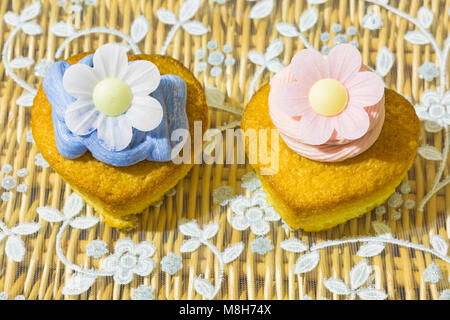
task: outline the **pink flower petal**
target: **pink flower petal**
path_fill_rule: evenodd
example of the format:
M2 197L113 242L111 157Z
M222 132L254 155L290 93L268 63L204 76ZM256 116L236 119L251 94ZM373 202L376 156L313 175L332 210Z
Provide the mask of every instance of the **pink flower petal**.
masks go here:
M306 113L301 119L299 124L300 130L299 137L306 143L312 145L320 145L326 143L331 137L334 131L334 127L332 126L332 122L329 117L324 117L312 111L310 113Z
M310 49L306 49L298 52L293 58L290 65L290 70L294 76L296 80L305 86L310 88L316 82L320 80L325 78L329 78L329 74L328 65L326 61L326 58L321 55L318 51Z
M135 61L129 65L127 71L123 77L123 79L131 88L134 95L146 96L155 91L158 87L160 83L160 73L157 67L152 62L143 60L141 61Z
M132 126L137 129L143 131L150 131L158 127L161 122L163 118L163 110L161 105L159 101L154 98L149 96L143 97L136 97L134 98L130 107L125 114Z
M78 100L73 103L66 109L65 116L65 122L70 131L77 135L87 135L96 130L99 117L99 113L98 111L90 100Z
M99 122L97 132L99 141L102 146L106 149L114 152L123 150L129 145L132 139L132 127L127 117L122 115L115 117L103 116Z
M345 139L353 140L361 138L362 136L366 134L370 126L370 121L369 117L367 113L363 108L359 108L349 105L341 114L333 118L333 126L340 135Z
M277 102L281 110L288 115L293 117L302 115L311 110L309 103L309 99L306 91L304 86L303 86L298 82L292 82L284 85L278 90L277 95Z
M100 79L111 78L109 77L122 79L123 75L124 75L128 68L128 59L127 54L125 48L116 44L106 44L97 49L94 55L93 59L94 69L98 74Z
M84 64L79 63L71 66L65 71L63 78L63 84L64 88L68 94L75 98L80 99L91 99L93 91L95 87L99 80L94 70L88 66Z
M348 90L349 94L349 103L355 106L359 106L360 108L374 105L378 103L382 98L384 94L384 86L383 82L379 76L373 72L359 72L348 80L345 84Z
M361 55L359 51L353 45L347 44L340 44L332 49L327 57L329 68L331 78L338 80L342 83L344 83L351 77L360 70L362 64Z
M281 86L287 83L296 81L291 71L289 66L285 66L281 71L277 72L271 80L270 82L271 90L274 89L278 90Z

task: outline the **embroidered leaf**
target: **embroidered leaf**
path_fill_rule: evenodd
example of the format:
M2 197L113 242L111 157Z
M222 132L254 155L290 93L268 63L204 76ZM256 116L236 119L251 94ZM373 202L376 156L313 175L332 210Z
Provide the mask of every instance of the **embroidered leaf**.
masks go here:
M272 59L274 60L270 60L267 64L267 68L272 72L276 73L280 71L284 68L284 65L277 59Z
M33 222L29 223L24 223L20 224L17 226L13 227L10 231L15 234L18 235L29 235L35 233L41 228L41 224Z
M299 22L300 32L304 32L312 28L316 23L318 19L318 12L316 7L312 7L308 9L308 10L304 12L300 18L300 24Z
M194 287L195 291L207 299L212 299L213 297L214 292L214 288L209 281L199 276L194 281Z
M274 4L274 0L261 0L252 7L250 11L249 17L253 19L257 19L262 18L268 16L271 12L273 8Z
M330 278L325 280L324 279L324 284L327 289L333 293L340 295L346 295L350 293L350 289L342 280L334 278Z
M202 232L198 225L195 221L191 221L189 222L188 222L179 226L179 230L183 235L187 236L196 237L200 237Z
M361 299L366 300L384 300L387 298L387 294L382 290L374 288L362 288L357 290L357 294Z
M372 221L372 226L377 235L391 234L392 232L389 226L383 222L376 221Z
M192 35L202 35L208 32L208 29L201 23L197 21L189 21L184 23L183 22L182 28L183 26L183 29Z
M387 75L392 68L395 60L395 58L393 54L387 47L382 47L378 53L376 60L376 69L379 74L383 77Z
M157 12L157 16L160 21L165 24L173 25L177 23L177 19L175 15L172 11L164 9L159 9Z
M225 95L220 89L213 87L209 87L205 89L206 99L207 104L209 105L216 106L214 105L222 106L224 103L225 99Z
M79 214L83 208L84 204L83 200L82 199L78 194L72 193L66 200L63 209L64 216L68 219L72 218Z
M299 253L302 252L306 251L308 248L308 247L305 243L298 239L288 239L290 240L285 240L280 243L280 247L285 250L289 252Z
M202 237L204 239L209 239L215 236L217 233L219 229L219 225L216 223L210 223L203 228Z
M51 223L60 222L64 220L64 216L57 210L53 208L49 207L40 207L36 209L39 216L39 217Z
M10 63L11 67L14 68L25 68L33 64L34 62L34 60L30 58L24 57L20 57L13 59Z
M130 35L134 42L139 42L145 37L149 30L150 26L148 21L144 16L140 15L134 20L134 21L131 27L131 30Z
M181 22L184 22L192 18L198 10L200 5L200 0L186 0L181 6L179 12L179 18Z
M411 31L405 34L404 39L413 44L422 45L427 44L429 43L429 39L425 36L425 34L420 31L416 30L415 31Z
M223 104L225 100L225 96L223 92L219 89L214 87L210 87L205 89L206 99L208 105L223 105Z
M283 42L281 38L279 38L275 40L267 47L265 55L265 60L268 61L269 61L281 54L281 53L283 50Z
M296 27L292 24L281 22L282 23L277 23L276 28L283 36L291 37L295 37L299 35L299 33Z
M198 240L194 238L195 239L189 239L184 241L181 246L180 251L181 252L183 253L192 252L198 249L198 248L201 244L202 243Z
M257 51L252 50L248 52L248 56L249 60L255 64L260 65L264 65L265 63L264 55Z
M375 256L379 254L384 250L385 246L383 243L379 242L369 242L360 247L357 253L358 256L368 258L366 257L371 257Z
M35 1L37 2L34 2L28 6L21 12L20 19L23 22L30 20L34 18L39 14L41 10L41 6L40 1Z
M35 94L27 92L19 97L16 101L16 104L23 107L32 107L35 95Z
M79 217L73 220L69 223L71 227L82 230L88 229L96 225L99 221L99 219L94 217Z
M320 260L320 255L319 251L312 251L312 252L305 254L298 259L294 267L294 272L295 274L304 273L308 272L314 269L318 264Z
M39 25L33 22L28 22L21 25L21 30L22 28L23 32L29 35L37 35L41 34L43 30L42 29Z
M432 235L430 238L430 242L433 249L440 253L442 255L446 256L448 251L448 245L445 239L438 235Z
M226 248L222 254L223 261L225 264L233 261L240 256L244 248L244 244L241 242L240 242Z
M75 30L73 25L62 21L61 21L54 24L50 27L50 32L60 37L68 37L74 34Z
M96 280L96 277L84 274L76 273L65 283L65 284L62 290L62 294L65 295L78 295L88 290Z
M20 262L23 261L26 250L24 246L24 244L22 240L19 236L14 235L10 235L7 239L6 241L5 250L6 255L12 260L16 262Z
M433 18L434 18L432 11L426 7L421 7L418 11L418 18L420 22L425 28L429 28L433 22Z
M6 23L12 26L17 26L20 22L19 16L15 13L9 11L9 12L6 13L3 18Z
M368 266L367 261L363 260L352 268L350 272L350 286L352 290L354 290L362 286L367 280L371 272L371 268L372 267Z
M438 161L442 160L443 158L442 154L438 149L433 146L429 145L426 145L419 147L418 152L421 156L427 160Z

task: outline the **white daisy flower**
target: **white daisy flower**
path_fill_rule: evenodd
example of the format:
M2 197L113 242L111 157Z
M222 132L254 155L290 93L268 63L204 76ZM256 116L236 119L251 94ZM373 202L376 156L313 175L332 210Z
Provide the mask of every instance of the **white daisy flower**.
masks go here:
M114 44L107 44L99 48L95 53L93 59L93 68L81 63L76 64L67 69L63 78L63 84L66 91L77 100L68 107L65 113L65 121L68 128L76 135L87 135L96 130L101 145L106 149L112 151L119 151L124 149L130 144L133 134L133 128L146 132L155 129L161 122L163 118L163 110L158 100L148 95L158 88L160 81L160 72L152 62L140 60L129 64L125 48Z
M450 91L446 92L441 96L437 91L433 90L427 90L422 93L420 100L421 104L415 105L415 109L418 116L421 120L426 120L431 121L443 127L450 125Z

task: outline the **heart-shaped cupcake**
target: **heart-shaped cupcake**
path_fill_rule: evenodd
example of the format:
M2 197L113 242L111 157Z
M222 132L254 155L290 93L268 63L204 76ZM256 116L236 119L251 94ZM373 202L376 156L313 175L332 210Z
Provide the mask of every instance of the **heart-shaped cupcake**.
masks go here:
M35 98L31 113L31 124L33 137L39 150L44 158L57 173L90 205L103 215L106 223L117 228L130 228L135 226L136 222L135 215L141 212L150 205L157 202L186 175L192 167L194 162L177 164L171 161L161 162L145 160L126 166L115 166L96 159L103 157L101 152L94 157L89 151L74 159L70 159L61 155L62 147L57 148L57 140L55 139L54 120L52 116L52 106L41 86ZM208 127L208 112L205 95L201 85L191 72L180 63L170 57L157 55L129 55L128 61L150 61L158 68L161 75L174 75L183 79L186 85L186 114L188 119L190 136L194 135L194 121L201 121L203 133ZM92 53L84 53L72 57L67 60L70 64L75 64ZM86 140L85 144L89 146L90 141ZM154 157L161 156L154 153ZM193 150L193 141L190 142Z
M406 99L392 90L384 89L383 82L362 64L359 52L350 45L339 45L326 57L313 50L301 50L293 59L291 64L273 78L271 83L264 86L254 95L246 108L241 125L246 135L246 151L252 165L258 174L269 201L290 227L310 231L318 231L330 228L346 221L360 216L385 202L406 175L413 162L418 147L420 127L414 108ZM274 130L273 134L258 134L267 129ZM262 137L269 137L266 144Z

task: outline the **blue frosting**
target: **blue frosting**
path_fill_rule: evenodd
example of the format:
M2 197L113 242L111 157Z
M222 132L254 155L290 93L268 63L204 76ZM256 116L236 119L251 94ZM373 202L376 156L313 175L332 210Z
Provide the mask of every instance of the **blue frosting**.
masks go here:
M133 128L133 137L130 144L126 149L119 151L110 151L101 146L97 137L97 130L88 135L82 136L75 135L70 131L65 123L64 116L67 107L76 100L65 91L62 80L65 71L72 65L66 62L57 62L50 68L43 81L43 89L52 107L52 115L57 149L64 158L74 159L80 157L88 150L92 153L93 157L105 163L115 166L128 166L144 160L163 162L171 160L171 150L180 141L171 141L170 136L175 129L184 129L188 130L189 126L186 111L186 96L187 92L185 80L175 75L162 75L159 87L150 95L159 101L163 109L163 118L159 126L150 132L143 132ZM93 67L93 55L89 55L78 62Z

